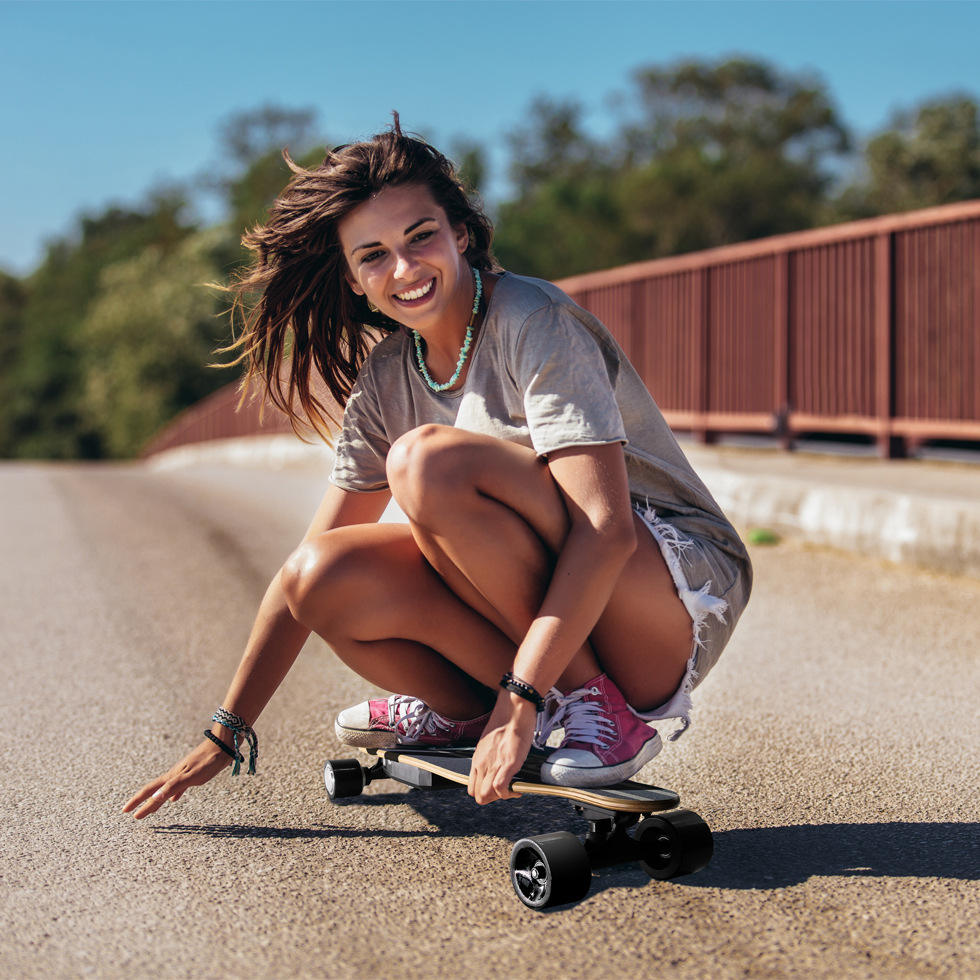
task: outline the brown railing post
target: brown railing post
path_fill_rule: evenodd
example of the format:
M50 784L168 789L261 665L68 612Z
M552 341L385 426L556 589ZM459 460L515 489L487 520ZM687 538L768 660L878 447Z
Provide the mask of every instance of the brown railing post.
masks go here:
M696 388L694 405L697 421L692 433L696 440L703 444L715 443L715 434L710 427L708 417L710 406L711 351L710 347L711 307L711 267L704 267L699 272L700 287L698 291L699 313L694 322L698 325L694 347Z
M647 348L649 341L649 326L647 296L647 280L639 279L630 284L630 308L631 312L630 337L632 348L630 358L634 366L638 368L641 372L645 372L647 361Z
M784 251L774 256L773 346L774 375L774 404L776 409L774 421L774 432L784 450L793 449L793 434L789 425L790 405L790 310L789 253Z
M875 348L877 439L879 455L891 459L905 457L905 439L893 433L892 422L894 414L895 340L894 280L895 269L894 252L894 233L885 231L875 237Z

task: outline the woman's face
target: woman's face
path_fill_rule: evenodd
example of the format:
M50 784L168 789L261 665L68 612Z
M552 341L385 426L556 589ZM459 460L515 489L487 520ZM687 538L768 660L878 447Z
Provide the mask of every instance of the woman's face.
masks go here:
M349 268L348 280L355 293L363 295L382 312L398 322L422 332L445 323L457 326L468 318L473 289L469 266L463 256L468 244L466 227L453 228L426 186L410 184L388 187L356 208L338 224L338 234Z

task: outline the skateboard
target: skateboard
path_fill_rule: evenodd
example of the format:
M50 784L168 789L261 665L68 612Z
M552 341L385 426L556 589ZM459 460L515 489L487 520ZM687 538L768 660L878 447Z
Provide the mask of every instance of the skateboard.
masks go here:
M510 855L510 879L519 900L535 911L582 900L589 890L593 868L636 861L653 879L664 880L690 874L708 865L714 847L709 826L694 812L677 808L680 801L675 792L630 780L602 788L578 788L544 784L540 779L540 765L548 753L533 751L510 785L515 793L565 798L589 825L584 840L566 830L518 840ZM357 759L327 760L324 769L324 781L330 801L359 796L367 784L379 779L392 779L417 789L429 790L465 787L468 781L473 748L437 749L402 747L364 750L377 760L365 767Z

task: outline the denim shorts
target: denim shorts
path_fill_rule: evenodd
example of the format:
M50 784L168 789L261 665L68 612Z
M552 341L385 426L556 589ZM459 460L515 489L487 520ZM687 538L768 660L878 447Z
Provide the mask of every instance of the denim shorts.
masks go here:
M693 691L716 663L748 601L752 577L748 560L741 564L709 541L686 535L668 521L659 517L653 508L636 505L634 509L658 543L679 595L692 620L693 634L692 651L684 677L672 697L655 709L635 713L645 721L679 718L682 725L668 737L673 741L689 728Z

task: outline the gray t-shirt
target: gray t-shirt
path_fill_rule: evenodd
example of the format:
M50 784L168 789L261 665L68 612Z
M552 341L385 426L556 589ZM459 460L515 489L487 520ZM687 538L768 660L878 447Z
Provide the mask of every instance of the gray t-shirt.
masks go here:
M361 369L344 413L343 429L337 441L331 482L350 491L377 491L387 487L385 460L390 445L402 434L424 423L439 423L508 440L532 448L540 456L571 446L623 443L631 497L688 536L708 541L741 564L748 561L743 543L682 452L648 390L606 327L550 282L504 273L494 288L483 325L470 356L469 370L462 389L440 393L432 391L418 372L412 340L406 330L394 333L375 346Z

